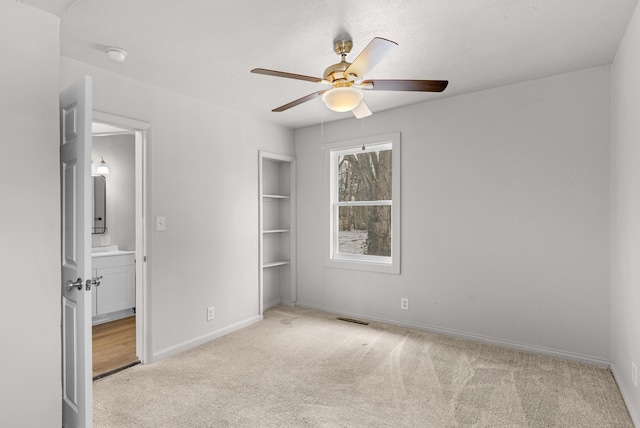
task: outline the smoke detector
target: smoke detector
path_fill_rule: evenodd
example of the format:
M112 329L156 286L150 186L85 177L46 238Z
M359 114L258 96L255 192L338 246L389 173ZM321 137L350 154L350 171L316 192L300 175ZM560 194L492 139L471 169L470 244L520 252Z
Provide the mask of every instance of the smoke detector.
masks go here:
M114 47L110 47L106 49L106 52L109 58L110 59L116 62L123 62L127 56L127 52L120 48Z

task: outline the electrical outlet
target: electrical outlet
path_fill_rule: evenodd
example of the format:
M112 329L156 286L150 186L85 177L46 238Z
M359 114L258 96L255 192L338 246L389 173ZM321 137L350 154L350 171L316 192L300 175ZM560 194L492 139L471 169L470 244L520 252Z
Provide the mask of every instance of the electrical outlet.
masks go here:
M635 363L633 361L631 364L631 376L632 384L635 386L633 387L637 387L637 367Z
M406 310L410 309L409 308L409 300L410 299L402 297L404 298L401 298L401 309Z
M212 306L207 308L207 321L210 321L214 319L214 307Z

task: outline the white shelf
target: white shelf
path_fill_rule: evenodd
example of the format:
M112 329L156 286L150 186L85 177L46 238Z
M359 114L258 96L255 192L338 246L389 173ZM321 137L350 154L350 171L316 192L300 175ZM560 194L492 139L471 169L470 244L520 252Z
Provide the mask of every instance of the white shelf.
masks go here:
M272 230L265 230L262 232L266 234L271 233L287 233L291 231L288 229L274 229Z
M291 197L286 195L279 195L267 194L263 194L262 197L266 199L291 199Z
M263 268L277 267L278 266L286 265L290 264L290 261L286 260L277 260L279 261L274 261L266 263L263 266Z

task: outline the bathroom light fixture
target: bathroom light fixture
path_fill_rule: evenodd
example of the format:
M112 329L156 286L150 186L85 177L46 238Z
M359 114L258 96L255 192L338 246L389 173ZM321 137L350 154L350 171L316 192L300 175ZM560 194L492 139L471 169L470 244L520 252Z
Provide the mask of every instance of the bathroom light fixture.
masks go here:
M322 99L326 106L330 109L337 112L344 112L351 111L359 105L363 98L363 94L361 90L351 87L334 87L323 94Z
M107 175L110 173L109 168L104 159L102 155L95 155L100 157L101 159L100 163L96 166L92 157L92 175Z
M124 61L127 55L127 52L120 48L114 47L110 47L106 49L106 52L109 58L110 59L116 62L120 62L120 63Z

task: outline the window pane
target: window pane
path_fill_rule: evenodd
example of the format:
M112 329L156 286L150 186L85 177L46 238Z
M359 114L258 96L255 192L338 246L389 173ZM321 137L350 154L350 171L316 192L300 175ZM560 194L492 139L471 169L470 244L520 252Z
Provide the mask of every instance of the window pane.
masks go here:
M391 257L391 205L383 206L340 206L338 213L338 254L369 255Z
M357 149L351 154L338 156L338 198L339 202L350 201L367 201L392 200L392 150L364 151Z

